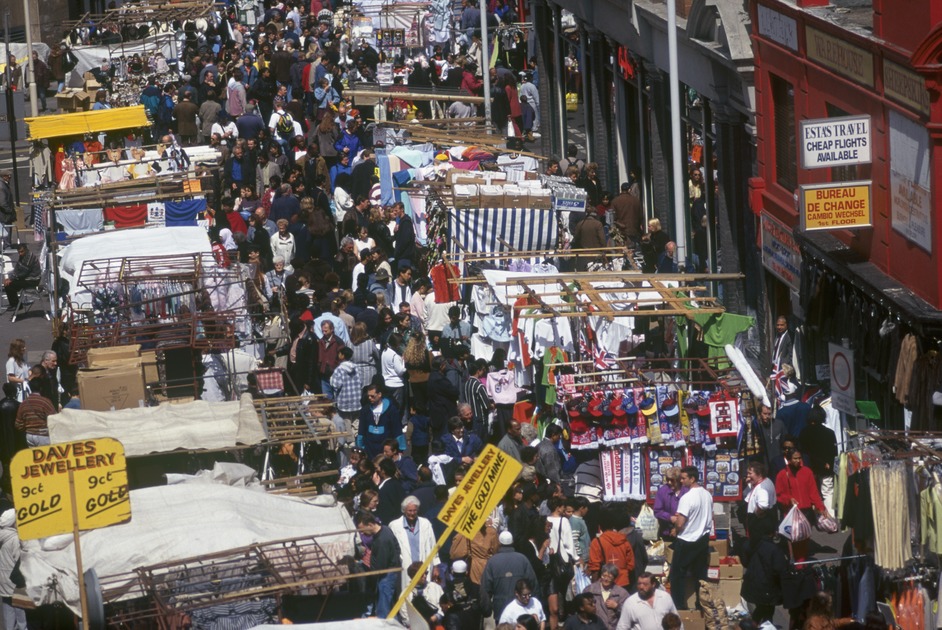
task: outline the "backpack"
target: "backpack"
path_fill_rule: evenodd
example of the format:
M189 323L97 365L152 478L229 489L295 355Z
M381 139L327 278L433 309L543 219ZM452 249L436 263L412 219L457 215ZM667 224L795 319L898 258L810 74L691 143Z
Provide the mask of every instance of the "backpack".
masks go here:
M294 121L290 114L286 113L282 113L276 125L276 131L283 137L292 137L294 134Z
M156 122L164 124L170 124L173 120L173 103L171 97L165 94L161 96L156 112Z

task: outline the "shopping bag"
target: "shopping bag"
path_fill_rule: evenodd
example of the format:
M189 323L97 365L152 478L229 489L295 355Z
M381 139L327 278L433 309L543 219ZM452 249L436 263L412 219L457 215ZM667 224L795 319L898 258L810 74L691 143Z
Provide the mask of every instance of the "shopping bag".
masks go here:
M578 94L574 92L570 92L566 94L566 110L569 112L573 112L577 111L578 107Z
M642 532L643 539L647 541L653 541L658 539L658 522L650 506L644 505L641 509L635 523L636 528Z
M811 526L804 514L794 505L779 526L778 533L792 542L799 542L810 538L811 534Z
M817 520L816 527L821 531L827 533L836 533L840 530L840 526L837 520L829 516L820 516Z

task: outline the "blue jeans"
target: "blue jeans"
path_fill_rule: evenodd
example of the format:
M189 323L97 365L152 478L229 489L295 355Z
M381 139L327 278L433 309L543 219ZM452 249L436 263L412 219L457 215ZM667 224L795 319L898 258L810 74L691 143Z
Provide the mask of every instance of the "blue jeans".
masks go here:
M377 599L374 613L379 619L384 619L389 615L396 600L398 593L401 577L398 572L394 572L385 575L377 582Z
M321 388L322 394L326 396L330 400L334 400L335 394L333 389L330 383L329 379L323 379L322 377L321 381Z

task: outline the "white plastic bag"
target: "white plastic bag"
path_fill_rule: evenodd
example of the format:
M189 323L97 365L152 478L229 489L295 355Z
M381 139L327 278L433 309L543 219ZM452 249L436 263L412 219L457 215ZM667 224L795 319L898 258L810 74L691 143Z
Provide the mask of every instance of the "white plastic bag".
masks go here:
M642 531L643 539L647 541L653 541L658 539L658 522L651 507L647 505L643 505L635 522L636 528Z
M797 506L793 506L778 527L778 533L792 542L799 542L810 538L811 534L811 526L807 519Z

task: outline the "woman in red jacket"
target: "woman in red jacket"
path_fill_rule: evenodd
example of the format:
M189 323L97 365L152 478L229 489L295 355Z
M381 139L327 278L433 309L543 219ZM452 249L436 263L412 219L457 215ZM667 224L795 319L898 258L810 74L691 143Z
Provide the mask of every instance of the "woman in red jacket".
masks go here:
M782 509L782 514L787 514L793 506L797 506L802 512L812 526L817 522L817 514L824 514L830 516L821 498L814 475L810 468L803 466L801 453L795 449L790 455L788 466L779 472L776 478L776 486L777 500ZM808 540L792 543L792 553L796 562L802 561L806 558L808 546Z

